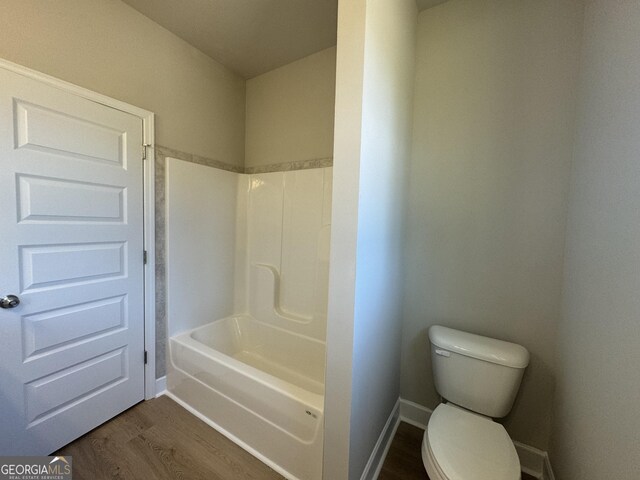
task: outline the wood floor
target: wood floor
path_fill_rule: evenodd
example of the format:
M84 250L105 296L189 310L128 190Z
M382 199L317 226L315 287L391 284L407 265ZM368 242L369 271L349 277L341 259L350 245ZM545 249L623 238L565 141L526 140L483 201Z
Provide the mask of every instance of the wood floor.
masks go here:
M399 425L378 478L380 480L429 480L421 458L421 447L424 431L402 421Z
M174 479L195 480L283 480L280 475L191 414L167 397L163 396L137 405L58 451L55 455L73 455L73 480L156 480ZM399 426L379 476L379 480L428 480L421 458L422 430L403 422ZM524 474L522 480L534 480Z
M56 455L73 455L73 480L101 480L111 479L134 480L174 479L195 480L257 480L284 479L280 475L168 398L164 396L137 405L70 444L60 450Z

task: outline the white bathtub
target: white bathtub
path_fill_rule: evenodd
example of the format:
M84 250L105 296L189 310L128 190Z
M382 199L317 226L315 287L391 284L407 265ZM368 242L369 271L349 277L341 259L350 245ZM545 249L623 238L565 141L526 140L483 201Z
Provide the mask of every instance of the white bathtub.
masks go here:
M303 480L321 480L322 459L325 346L323 342L289 332L256 320L249 316L231 316L170 338L170 369L168 377L169 395L222 433L269 465L287 478Z

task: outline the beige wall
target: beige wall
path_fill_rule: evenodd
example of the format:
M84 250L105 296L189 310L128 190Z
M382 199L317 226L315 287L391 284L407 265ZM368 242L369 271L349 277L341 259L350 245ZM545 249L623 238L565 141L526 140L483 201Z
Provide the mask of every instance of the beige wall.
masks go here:
M453 0L419 14L413 142L408 217L401 396L434 409L440 401L432 381L427 328L435 323L519 343L531 350L531 360L515 407L505 423L512 438L542 449L547 449L554 382L554 341L560 313L566 202L572 146L574 102L582 21L581 0Z
M358 0L339 3L335 148L328 331L327 336L328 360L326 377L324 475L326 479L359 479L399 395L402 292L403 209L405 204L406 176L410 159L415 40L417 10L414 0Z
M640 475L640 369L640 119L640 3L636 0L597 0L587 2L582 58L575 153L573 163L565 265L563 315L558 337L558 376L550 457L557 478L567 480L637 480Z
M244 162L244 109L245 81L119 0L3 0L0 4L0 57L157 113L157 144L239 165Z
M336 48L332 47L249 80L246 87L246 166L251 167L314 159L325 159L333 156L333 142L336 62Z

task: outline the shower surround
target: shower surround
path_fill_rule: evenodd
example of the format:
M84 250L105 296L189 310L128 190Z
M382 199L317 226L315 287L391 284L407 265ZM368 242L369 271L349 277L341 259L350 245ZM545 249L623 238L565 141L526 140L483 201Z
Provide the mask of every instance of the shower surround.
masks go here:
M167 241L167 307L169 342L167 377L169 395L215 428L290 479L321 479L322 458L325 346L329 247L331 216L331 189L332 167L254 174L239 174L168 158L166 211Z

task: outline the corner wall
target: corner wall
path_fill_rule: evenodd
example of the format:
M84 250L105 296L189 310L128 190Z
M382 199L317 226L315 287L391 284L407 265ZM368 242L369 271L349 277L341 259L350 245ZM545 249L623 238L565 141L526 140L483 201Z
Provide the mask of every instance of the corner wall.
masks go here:
M557 325L560 320L562 272L569 174L573 145L573 129L583 5L580 0L451 0L419 14L412 160L410 176L402 353L402 398L433 408L441 401L433 385L427 331L433 323L523 344L532 354L516 404L504 423L513 439L546 451L548 444L555 371L554 357Z
M336 66L336 48L332 47L248 80L246 86L246 108L245 159L246 173L256 173L274 170L274 166L285 163L298 165L304 162L318 162L313 166L320 167L329 166L333 156L333 140Z
M323 479L360 479L374 447L399 397L401 323L403 230L407 167L410 156L416 19L417 11L414 0L359 0L339 3L334 178L333 222L331 248L325 415L325 449Z
M245 81L162 27L119 0L1 0L0 5L0 57L156 113L156 140L159 145L243 167L244 159L244 131Z
M576 141L573 161L565 263L563 317L558 331L557 352L558 374L550 458L557 478L567 480L637 480L640 470L640 416L638 412L640 397L640 109L640 2L633 0L594 0L586 3Z

